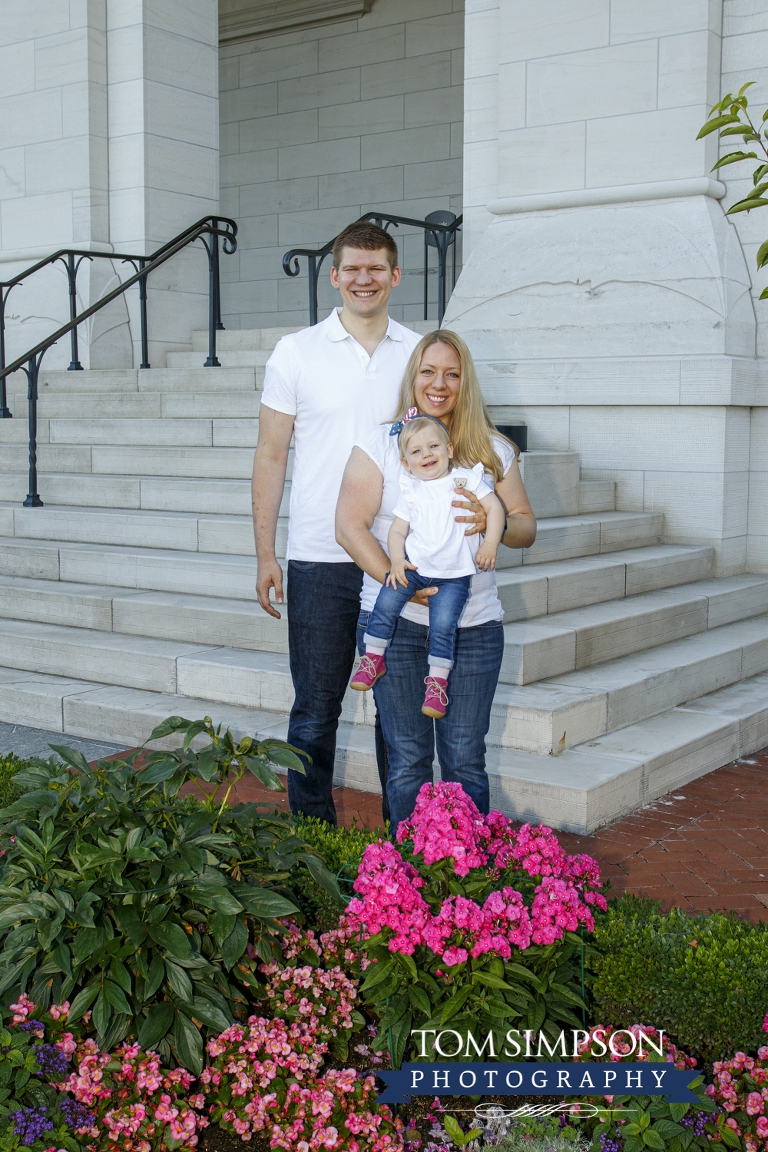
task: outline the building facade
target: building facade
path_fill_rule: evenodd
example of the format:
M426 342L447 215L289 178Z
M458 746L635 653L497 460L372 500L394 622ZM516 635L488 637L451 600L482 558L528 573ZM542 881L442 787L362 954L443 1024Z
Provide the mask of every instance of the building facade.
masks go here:
M239 221L239 252L222 260L224 321L228 328L299 324L306 319L306 274L290 280L280 266L286 248L319 245L371 207L417 217L438 208L465 213L458 281L444 322L466 336L478 361L485 393L497 419L527 422L531 446L580 452L583 478L616 480L619 509L664 512L667 542L713 544L719 574L768 570L768 517L764 493L768 303L757 301L767 277L755 271L755 253L768 231L768 213L725 218L724 208L744 194L752 168L746 163L713 177L717 139L695 140L713 102L751 79L750 101L760 112L768 102L767 0L539 0L333 0L206 0L29 0L5 7L0 24L0 261L4 280L56 247L74 246L95 254L147 254L199 217L218 211ZM157 363L205 323L205 258L201 251L183 253L150 281L151 356ZM67 316L63 269L54 267L32 285L14 290L7 307L8 352L17 355ZM133 293L97 315L80 339L84 367L123 367L138 364ZM405 275L392 311L405 321L422 316L422 234L404 229L401 242ZM79 272L81 303L92 303L127 272L120 260L94 259ZM50 365L68 363L63 347L50 352ZM323 279L321 310L333 299Z

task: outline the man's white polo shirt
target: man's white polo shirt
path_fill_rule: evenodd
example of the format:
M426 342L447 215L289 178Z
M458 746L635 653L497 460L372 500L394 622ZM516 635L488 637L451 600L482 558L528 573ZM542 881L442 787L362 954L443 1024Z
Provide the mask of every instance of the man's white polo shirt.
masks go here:
M390 319L386 334L370 358L363 347L344 329L336 309L320 324L281 338L267 364L262 404L276 411L294 416L294 461L291 488L287 558L296 560L322 562L350 562L350 557L335 541L335 510L344 469L356 439L369 428L393 418L405 365L421 336Z

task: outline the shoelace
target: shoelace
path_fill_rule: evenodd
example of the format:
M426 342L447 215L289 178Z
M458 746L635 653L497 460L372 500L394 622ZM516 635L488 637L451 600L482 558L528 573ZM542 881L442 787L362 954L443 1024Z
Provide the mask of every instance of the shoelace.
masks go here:
M425 684L428 692L437 697L443 707L448 707L448 699L446 691L439 682L437 678L429 676L425 678Z
M360 664L356 674L358 676L366 675L374 679L378 674L375 662L372 657L366 654L362 656Z

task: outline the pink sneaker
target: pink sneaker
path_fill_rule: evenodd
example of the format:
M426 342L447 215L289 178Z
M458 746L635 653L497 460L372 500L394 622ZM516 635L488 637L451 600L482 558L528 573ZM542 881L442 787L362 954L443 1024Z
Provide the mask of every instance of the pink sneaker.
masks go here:
M421 710L425 714L434 718L443 718L449 701L446 693L447 679L428 676L425 680L426 688L425 700Z
M362 657L357 670L353 675L350 685L353 690L364 691L370 690L380 677L384 675L386 671L383 655L366 654Z

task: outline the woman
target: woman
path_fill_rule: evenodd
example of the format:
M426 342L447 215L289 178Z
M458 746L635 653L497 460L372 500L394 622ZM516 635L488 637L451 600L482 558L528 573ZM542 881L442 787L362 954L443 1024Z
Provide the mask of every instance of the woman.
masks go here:
M446 329L424 336L414 351L405 370L395 422L412 407L441 421L448 429L456 460L467 468L482 461L507 514L503 543L511 548L530 547L536 536L536 523L522 483L513 445L496 433L486 410L470 353L462 339ZM491 571L474 575L471 596L459 623L455 662L448 683L449 709L437 725L436 744L443 780L460 783L483 814L489 811L489 790L485 764L485 739L503 654L502 608L496 591L495 574ZM438 589L425 589L406 606L387 652L387 672L373 687L386 745L388 764L386 787L393 836L400 821L411 815L420 787L431 780L435 746L435 722L421 711L424 681L428 674L428 596ZM337 507L336 532L338 542L365 572L358 635L360 652L369 615L391 565L384 549L399 491L401 468L396 437L389 436L389 425L379 425L357 441L346 467ZM471 522L467 535L485 530L485 512L476 497L457 489L455 506L471 512L456 519Z

